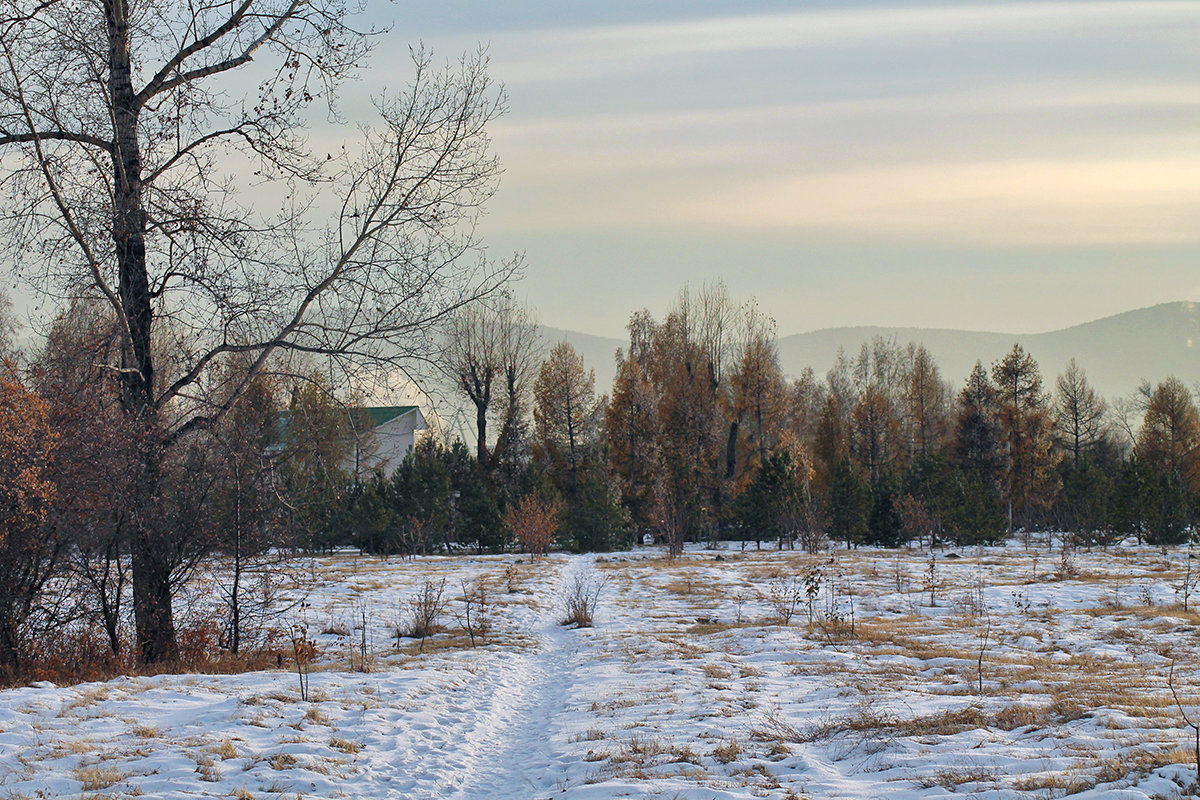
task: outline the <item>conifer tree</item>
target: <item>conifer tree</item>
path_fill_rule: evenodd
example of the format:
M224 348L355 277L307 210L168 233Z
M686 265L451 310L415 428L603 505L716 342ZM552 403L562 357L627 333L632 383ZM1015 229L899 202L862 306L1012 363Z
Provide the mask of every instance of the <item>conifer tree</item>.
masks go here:
M560 488L567 497L576 494L581 478L581 473L596 448L601 409L594 392L594 371L585 371L583 360L569 343L564 341L555 346L542 364L533 386L535 435L535 457L560 477Z
M848 548L863 542L867 538L871 499L869 484L862 476L849 456L844 456L834 468L829 492L830 534L831 538L845 541Z

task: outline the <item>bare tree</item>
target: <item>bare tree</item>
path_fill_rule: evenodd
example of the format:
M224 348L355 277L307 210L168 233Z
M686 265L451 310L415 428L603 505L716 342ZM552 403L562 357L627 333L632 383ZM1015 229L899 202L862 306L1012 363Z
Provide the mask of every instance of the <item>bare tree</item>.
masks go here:
M476 303L461 309L451 320L444 359L445 368L456 388L464 394L474 410L477 458L483 469L493 470L519 436L530 379L538 363L539 347L536 327L530 311L521 305L509 294L503 294L489 302ZM500 419L494 443L489 444L489 424L492 419Z
M411 88L377 101L381 122L362 136L361 145L333 153L308 151L302 131L307 108L320 98L332 105L339 85L362 61L371 41L347 25L345 4L335 0L245 0L216 4L0 0L0 169L7 254L38 287L71 294L85 288L104 297L118 323L122 409L135 424L137 481L128 499L137 643L144 662L171 660L177 652L171 603L173 589L169 522L158 515L161 470L167 450L198 429L214 425L279 353L323 357L342 370L391 366L405 369L432 356L431 330L448 312L499 287L515 266L483 262L472 222L494 188L497 167L484 128L503 109L503 96L489 83L483 58L469 58L441 73L418 51ZM201 392L231 353L245 356L247 365L221 393ZM237 189L282 202L250 203ZM162 362L163 343L175 351L172 364ZM258 88L244 92L248 77Z
M754 459L743 459L741 473L747 472L752 465L764 463L769 452L775 448L783 434L786 386L779 360L774 320L758 310L752 301L746 307L742 316L743 332L737 345L738 361L731 375L733 425L742 427L742 417L747 417L750 429L745 437Z
M4 292L0 290L0 357L11 356L16 346L16 335L19 329L18 323L13 311L11 299Z
M1078 465L1082 455L1101 441L1107 433L1106 417L1108 412L1106 402L1097 395L1088 382L1084 370L1078 367L1073 358L1068 362L1065 372L1057 378L1054 410L1057 433L1060 445L1071 457L1072 465Z
M122 501L132 490L128 466L134 445L120 407L117 365L119 341L114 318L99 302L82 300L74 302L52 322L43 349L33 360L35 387L49 404L52 427L70 447L61 448L53 464L53 480L60 489L50 511L48 526L55 536L67 542L76 583L71 592L84 603L88 614L102 625L114 655L122 652L125 593L129 583L128 559L123 544L129 514Z

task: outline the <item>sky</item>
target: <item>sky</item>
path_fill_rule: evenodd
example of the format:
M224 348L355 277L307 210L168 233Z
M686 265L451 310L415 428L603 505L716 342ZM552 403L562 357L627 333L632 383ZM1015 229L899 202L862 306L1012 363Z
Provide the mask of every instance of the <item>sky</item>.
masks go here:
M391 25L347 101L405 82L408 45L422 43L447 60L484 45L492 77L506 86L509 112L490 129L506 172L480 229L494 257L523 252L526 276L517 288L549 326L620 337L631 312L644 307L661 316L683 285L723 279L737 298L753 298L777 320L780 334L846 325L939 327L1038 333L1161 302L1200 299L1200 4L1192 1L880 3L844 2L601 2L448 0L396 3L370 2L367 21Z

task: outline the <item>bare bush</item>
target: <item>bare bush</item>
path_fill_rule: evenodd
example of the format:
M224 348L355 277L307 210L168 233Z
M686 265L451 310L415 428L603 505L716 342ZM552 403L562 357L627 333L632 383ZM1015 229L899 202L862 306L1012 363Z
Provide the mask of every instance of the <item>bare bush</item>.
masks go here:
M485 582L481 579L469 583L464 580L460 581L463 592L461 599L462 609L458 617L470 639L472 647L476 646L478 639L487 633L491 626L491 606L488 596Z
M771 581L765 592L760 593L761 598L769 604L775 615L784 625L788 625L803 603L805 596L804 582L795 578L788 578L780 577Z
M410 624L407 634L410 638L419 638L421 642L421 650L423 651L425 638L441 629L440 620L445 607L444 593L446 582L444 578L439 581L428 579L424 580L418 593L408 601L410 617Z
M565 615L562 625L573 625L577 627L592 627L594 623L594 615L600 594L607 580L597 580L581 575L576 575L571 583L560 595Z
M557 532L562 506L560 502L545 502L533 493L522 499L517 505L510 509L505 518L505 522L516 540L530 555L534 560L544 557Z

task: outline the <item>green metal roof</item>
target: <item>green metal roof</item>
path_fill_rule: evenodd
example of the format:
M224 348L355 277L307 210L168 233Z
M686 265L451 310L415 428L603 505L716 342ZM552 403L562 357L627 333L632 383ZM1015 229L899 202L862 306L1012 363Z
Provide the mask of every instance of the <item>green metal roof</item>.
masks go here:
M412 405L407 406L369 407L365 409L369 415L373 427L378 427L402 415L418 409L418 406Z

